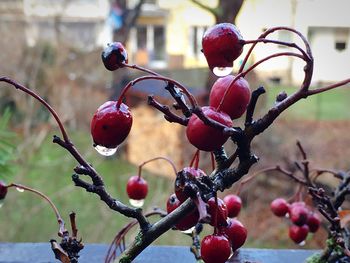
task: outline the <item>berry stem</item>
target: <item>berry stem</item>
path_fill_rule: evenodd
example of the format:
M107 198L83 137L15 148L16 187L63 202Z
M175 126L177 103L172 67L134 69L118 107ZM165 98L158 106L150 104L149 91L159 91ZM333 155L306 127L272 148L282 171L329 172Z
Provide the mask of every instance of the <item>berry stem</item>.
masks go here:
M69 138L61 121L57 113L56 112L46 101L33 91L22 85L11 79L7 77L0 77L0 82L5 82L22 91L26 93L34 98L40 102L43 106L47 108L52 115L56 121L58 125L65 142L68 143L70 142Z
M210 152L211 159L212 169L214 171L216 167L215 166L215 160L214 153L212 152Z
M63 237L67 232L64 221L60 215L60 214L57 208L48 196L47 196L41 192L32 188L20 184L12 183L11 184L7 186L7 188L11 188L14 187L28 191L33 193L37 195L42 198L49 203L56 216L59 227L58 235L59 237Z
M189 166L192 167L193 167L193 165L196 159L198 158L199 150L197 149L191 161Z
M215 192L215 208L216 206L214 217L214 235L217 235L218 233L217 226L218 210L218 203L217 192Z
M156 76L160 76L161 75L153 71L143 67L139 66L135 64L131 65L126 63L122 63L123 66L131 69L135 69L149 74Z
M164 160L168 162L172 167L174 171L176 177L177 171L176 167L173 161L168 158L164 157L156 157L151 159L150 159L146 161L145 161L139 165L138 170L138 178L141 178L141 174L143 166L147 164L148 163L158 160Z
M196 158L194 166L196 170L197 168L198 170L199 165L200 155L200 150L198 150L196 154Z
M178 82L172 79L168 78L164 76L156 75L158 76L149 75L147 76L145 76L137 78L134 80L129 82L124 88L117 102L117 108L119 108L125 96L127 91L133 86L137 83L142 81L151 79L156 80L161 80L166 81L173 84L178 87L182 90L189 100L193 108L197 106L198 105L196 100L194 96L187 90L188 89Z

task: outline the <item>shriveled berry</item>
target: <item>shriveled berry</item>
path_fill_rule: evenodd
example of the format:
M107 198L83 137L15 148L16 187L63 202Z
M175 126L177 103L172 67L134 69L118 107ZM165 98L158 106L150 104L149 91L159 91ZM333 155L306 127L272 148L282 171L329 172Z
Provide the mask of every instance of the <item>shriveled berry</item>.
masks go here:
M212 151L216 150L222 146L227 140L229 136L224 134L221 130L212 127L207 125L193 113L187 125L186 132L187 137L191 144L198 148L199 150L208 151ZM232 127L233 123L229 116L225 113L216 111L213 107L202 107L202 111L207 117L216 121L228 127Z
M126 50L123 45L119 42L115 42L108 44L106 48L103 51L101 55L102 59L104 65L108 70L113 71L119 68L123 67L123 63L127 63L128 61L128 55Z
M228 217L232 218L238 216L242 206L242 202L240 197L236 195L232 194L228 194L230 195L225 196L223 200L226 205L228 212Z
M223 235L209 235L205 237L204 237L201 243L201 256L204 262L207 263L222 263L226 262L229 257L231 253L231 249L229 240Z
M107 101L102 105L98 108L93 117L91 123L91 133L94 143L97 145L103 146L107 148L115 148L125 140L129 133L131 129L132 123L132 116L129 110L128 106L123 103L117 109L117 102L111 101Z
M189 196L184 192L185 184L185 182L184 182L177 177L175 181L175 193L177 197L181 203L185 201ZM192 167L185 167L178 173L185 173L185 177L188 178L194 178L202 176L206 176L206 174L200 169Z
M130 177L127 183L127 188L126 186L127 193L130 199L139 200L143 200L147 196L148 190L148 184L146 180L141 177L137 176L133 176L131 177Z

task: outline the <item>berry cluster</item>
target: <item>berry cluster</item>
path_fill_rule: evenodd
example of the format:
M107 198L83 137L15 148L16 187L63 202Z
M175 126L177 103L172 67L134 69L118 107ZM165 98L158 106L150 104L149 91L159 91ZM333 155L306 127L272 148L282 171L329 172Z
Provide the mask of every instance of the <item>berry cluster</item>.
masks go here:
M309 232L314 233L319 229L321 221L319 217L316 212L311 211L309 207L308 208L304 202L294 202L290 204L283 198L277 198L271 202L271 209L274 214L279 217L288 217L292 224L289 229L289 236L296 244L300 244L305 241L307 237Z

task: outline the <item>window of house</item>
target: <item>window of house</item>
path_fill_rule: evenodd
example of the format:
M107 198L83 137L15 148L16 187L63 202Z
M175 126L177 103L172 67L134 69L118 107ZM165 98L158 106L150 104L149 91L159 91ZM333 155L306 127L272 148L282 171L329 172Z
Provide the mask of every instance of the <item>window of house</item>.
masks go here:
M207 28L207 26L192 26L190 29L189 41L190 43L190 49L191 55L198 57L200 55L202 47L202 39L203 35Z
M337 51L341 51L346 50L349 37L349 29L336 29L335 32L335 48Z

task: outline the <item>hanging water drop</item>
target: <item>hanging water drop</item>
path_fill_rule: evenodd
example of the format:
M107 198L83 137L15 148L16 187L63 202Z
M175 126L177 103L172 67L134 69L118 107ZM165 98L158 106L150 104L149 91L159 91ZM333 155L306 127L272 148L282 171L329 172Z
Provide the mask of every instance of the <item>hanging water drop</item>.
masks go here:
M305 246L306 242L304 241L301 242L297 245L301 246Z
M138 200L133 199L129 199L129 203L133 206L137 208L139 208L143 206L144 204L144 199Z
M119 147L113 148L109 148L99 145L97 145L94 147L98 153L104 156L111 156L116 153L116 152L118 148Z
M216 76L220 77L224 77L228 75L232 72L233 68L234 67L215 67L213 68L213 72Z
M4 200L0 200L0 208L3 206L4 202Z
M24 191L24 189L20 187L16 187L16 190L21 193L25 192Z
M191 234L195 228L195 226L192 227L186 230L181 231L182 233L187 234Z

